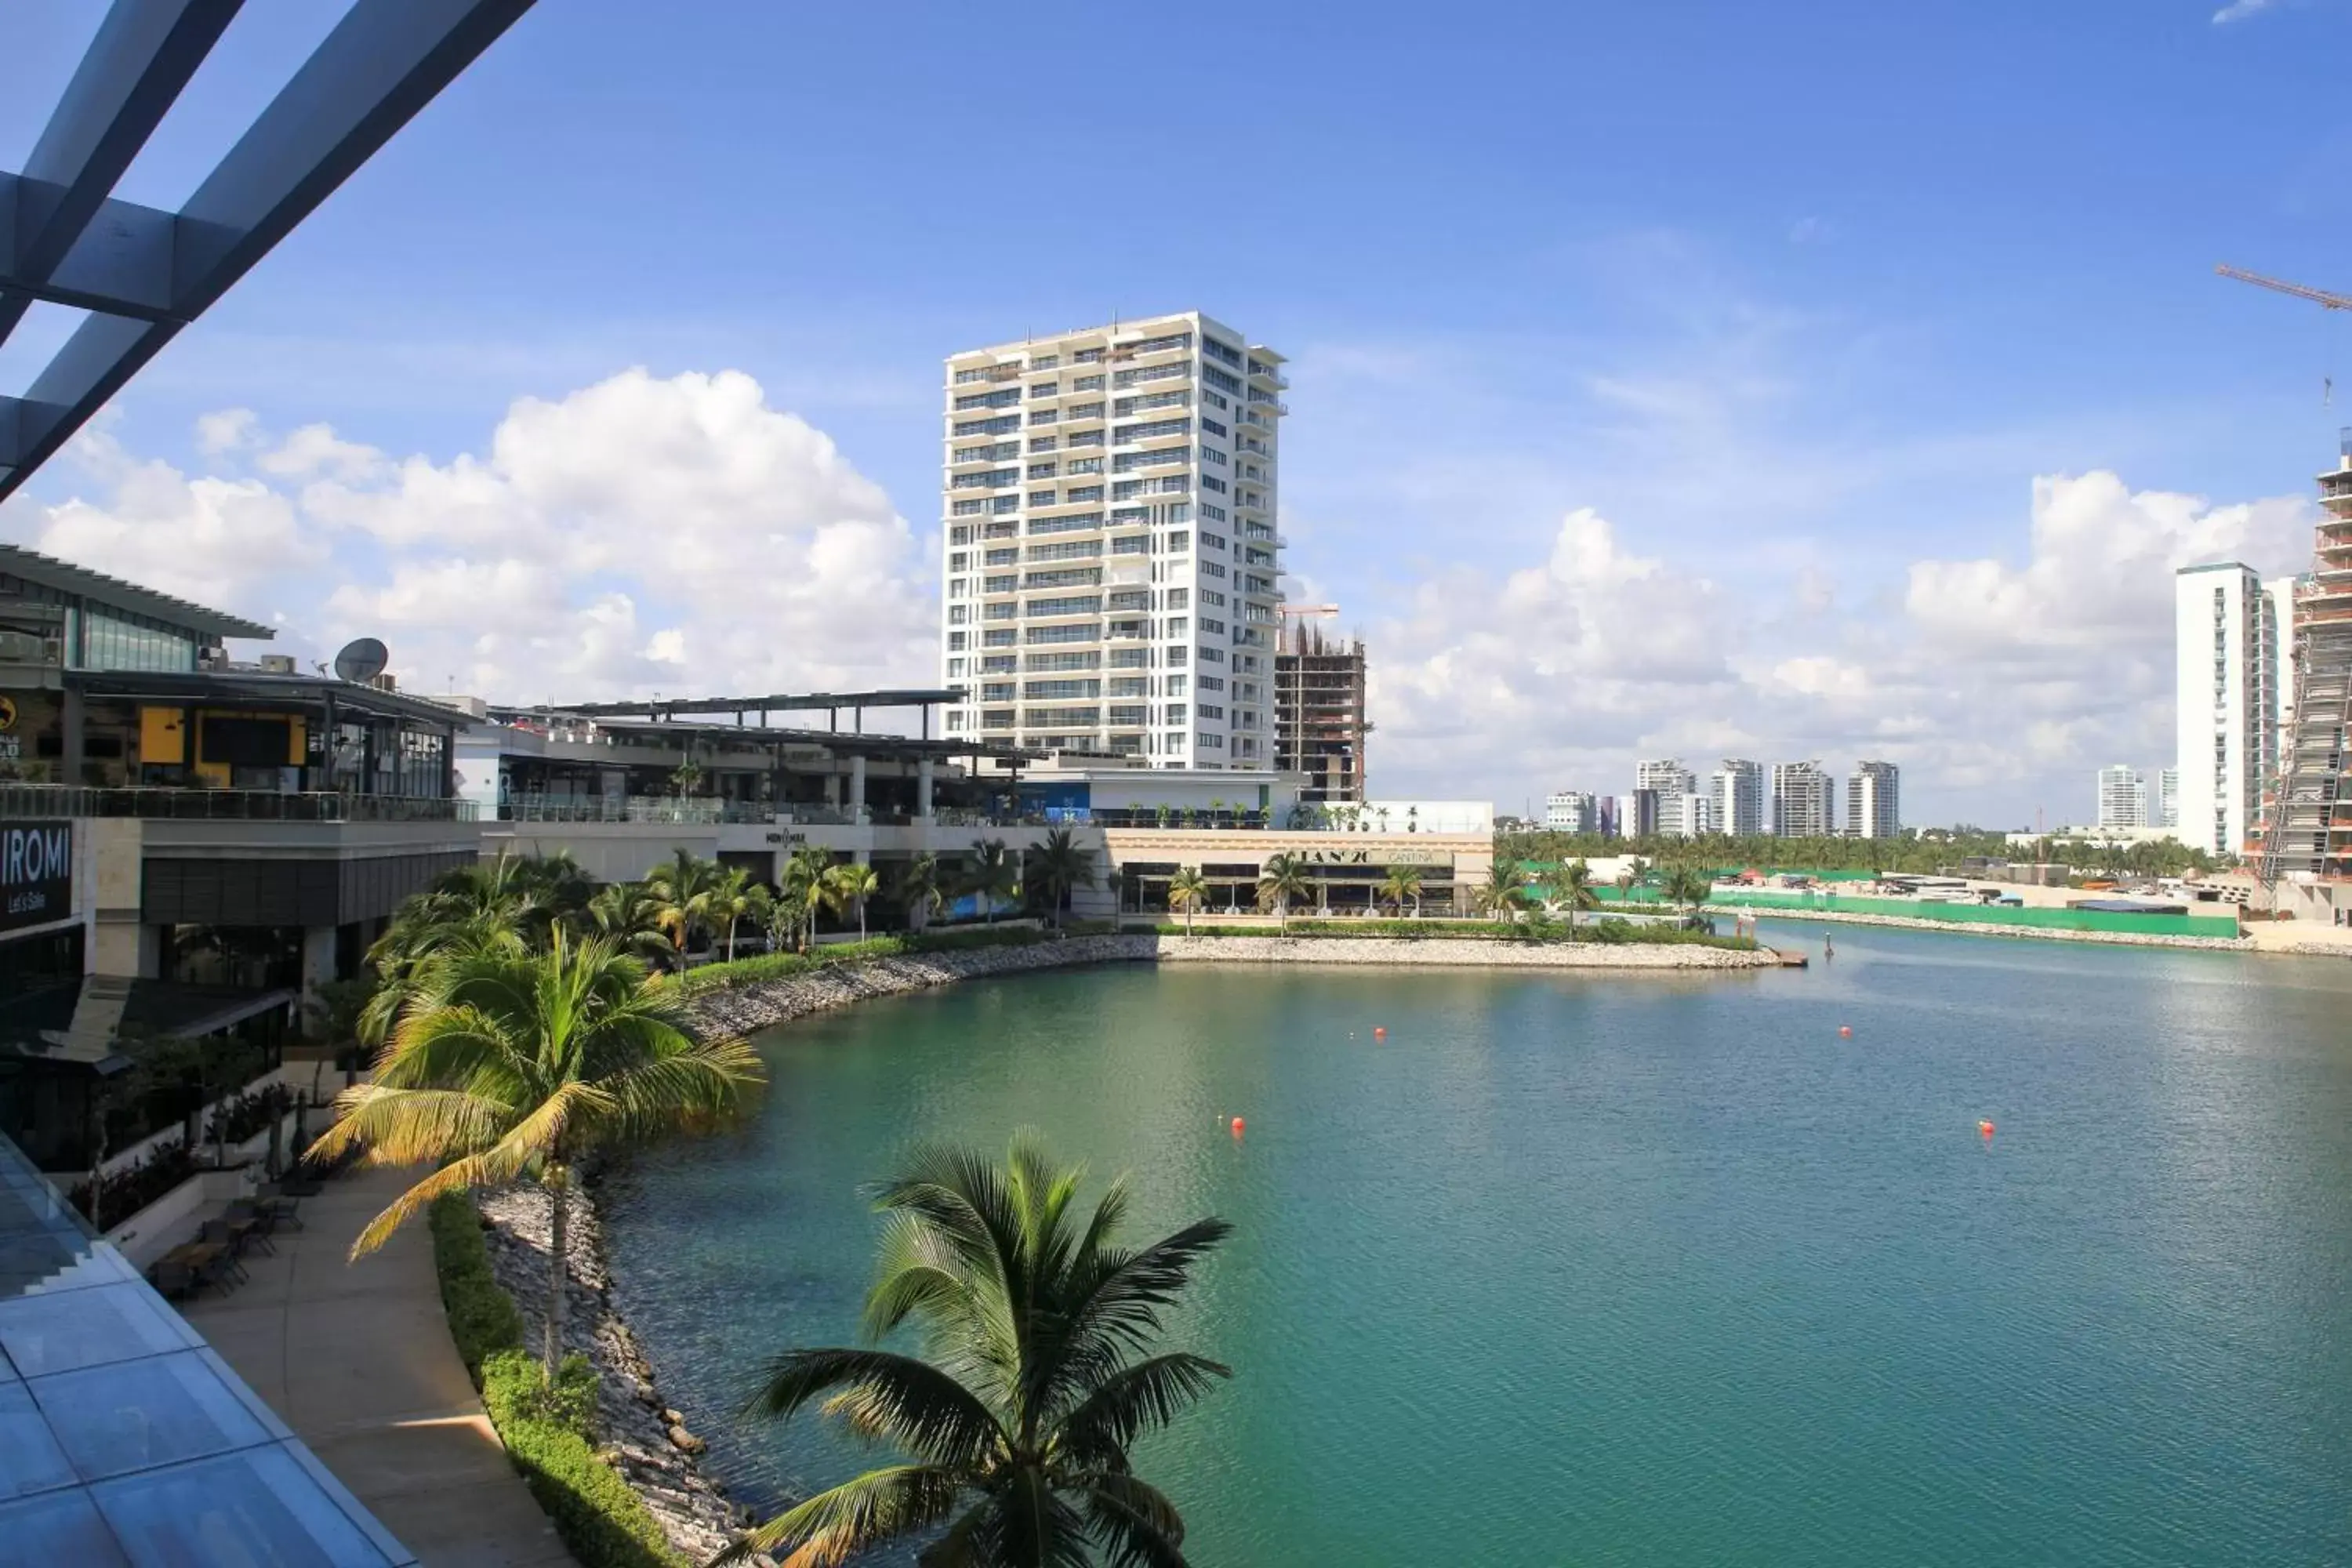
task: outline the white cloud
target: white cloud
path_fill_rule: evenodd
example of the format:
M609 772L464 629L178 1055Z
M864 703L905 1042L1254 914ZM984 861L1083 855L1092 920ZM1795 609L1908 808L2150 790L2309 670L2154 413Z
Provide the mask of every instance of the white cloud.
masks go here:
M2279 0L2233 0L2213 15L2211 20L2214 25L2221 26L2244 20L2274 9Z
M2241 558L2265 574L2294 569L2309 552L2311 510L2286 499L2228 505L2165 491L2135 491L2105 471L2033 481L2023 560L1915 560L1899 593L1842 596L1824 573L1810 569L1785 585L1716 578L1685 563L1627 551L1617 528L1587 509L1560 521L1542 564L1499 574L1461 568L1422 585L1405 614L1373 626L1371 775L1379 794L1489 794L1507 807L1553 788L1629 789L1635 757L1679 754L1701 771L1726 753L1772 761L1819 756L1843 769L1859 757L1885 757L1906 767L1906 794L1920 821L2047 802L2061 816L2079 808L2093 769L2117 757L2159 766L2170 758L2173 569L2193 562Z
M659 378L634 369L553 401L519 399L489 436L484 455L394 459L324 425L306 426L273 445L242 410L206 417L197 437L207 454L255 451L253 478L189 478L160 462L133 462L100 433L78 443L75 453L103 493L47 508L22 501L0 516L0 531L75 561L310 633L323 648L362 633L388 641L395 672L430 690L451 685L499 700L560 700L652 692L752 692L929 682L935 646L934 602L922 583L927 562L887 500L820 431L767 404L759 383L737 372Z

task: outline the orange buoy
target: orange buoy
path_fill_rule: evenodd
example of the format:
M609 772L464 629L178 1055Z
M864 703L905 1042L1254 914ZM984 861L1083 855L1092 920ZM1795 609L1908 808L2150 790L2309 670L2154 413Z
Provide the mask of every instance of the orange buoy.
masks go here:
M1388 1034L1384 1026L1374 1026L1373 1037L1377 1039L1384 1039Z
M1852 1037L1853 1031L1850 1026L1840 1026L1838 1033L1841 1037Z
M1995 1123L1989 1120L1980 1120L1977 1125L1981 1137L1989 1139L1994 1135L1995 1130Z
M1244 1118L1237 1116L1231 1118L1230 1128L1232 1134L1237 1139L1244 1135L1245 1125Z

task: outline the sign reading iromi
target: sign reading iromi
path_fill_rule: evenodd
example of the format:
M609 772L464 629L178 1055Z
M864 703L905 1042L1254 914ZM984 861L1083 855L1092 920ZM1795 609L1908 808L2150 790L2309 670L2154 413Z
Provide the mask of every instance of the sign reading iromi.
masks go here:
M17 823L0 826L0 930L15 929L66 919L71 912L72 837L68 823Z

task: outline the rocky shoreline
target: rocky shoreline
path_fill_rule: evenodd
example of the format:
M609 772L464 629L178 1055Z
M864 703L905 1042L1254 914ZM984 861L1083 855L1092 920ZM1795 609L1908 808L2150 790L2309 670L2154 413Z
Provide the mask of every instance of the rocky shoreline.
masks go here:
M1057 942L871 960L698 995L691 1003L698 1023L706 1029L746 1034L873 997L909 993L979 976L1108 963L1272 963L1392 967L1407 966L1588 969L1620 971L1741 970L1776 967L1779 960L1769 949L1750 952L1694 944L1528 943L1481 938L1450 938L1434 930L1427 938L1108 935L1076 937Z
M663 1399L634 1334L611 1304L610 1283L595 1208L577 1187L569 1194L567 1251L569 1262L565 1337L567 1351L586 1354L599 1377L599 1453L646 1503L674 1548L699 1564L728 1546L751 1519L696 1460L706 1446ZM526 1323L526 1343L537 1350L544 1335L551 1205L544 1188L520 1186L478 1195L492 1270L499 1285L512 1297Z

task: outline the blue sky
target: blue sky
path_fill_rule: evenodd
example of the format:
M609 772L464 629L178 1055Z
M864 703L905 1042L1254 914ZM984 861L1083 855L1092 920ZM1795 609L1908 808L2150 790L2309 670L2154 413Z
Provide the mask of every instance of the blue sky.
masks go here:
M635 365L682 408L673 378L745 372L771 416L636 453L636 463L735 467L725 440L784 442L756 471L813 498L752 525L802 571L808 531L846 516L865 529L845 571L891 577L844 627L769 604L736 642L696 646L674 684L857 674L926 679L940 357L956 348L1123 315L1200 307L1293 356L1282 489L1290 571L1373 642L1376 789L1519 801L1549 787L1628 788L1633 755L1896 756L1916 821L2082 816L2096 765L2169 754L2168 565L2211 547L2294 567L2300 502L2347 412L2321 405L2323 377L2352 381L2351 328L2311 307L2213 278L2217 260L2352 289L2336 174L2352 147L2330 91L2352 5L2275 0L2217 22L2216 0L1264 7L1212 30L1178 13L1089 6L677 5L553 0L539 7L120 398L101 451L59 464L0 516L0 533L146 562L199 550L162 495L125 496L126 476L215 477L269 514L298 559L185 576L326 640L373 613L459 685L514 679L520 656L466 647L458 619L373 590L407 567L463 600L497 536L385 518L421 504L411 454L434 476L484 459L517 398L564 401ZM121 194L158 204L181 198L331 21L336 6L254 0ZM609 655L549 658L577 679L644 685L660 629L713 613L690 575L651 580L618 548L543 584L550 640L617 595L634 610ZM82 0L16 0L0 73L0 166L16 166L98 14ZM733 494L702 471L601 520L625 539ZM270 445L319 423L357 452L333 471ZM569 480L551 478L522 499L560 540ZM250 409L249 436L201 447L197 419ZM576 421L527 468L571 475L562 439L597 444ZM832 438L832 458L784 438L783 416ZM728 517L677 521L726 554ZM23 347L0 357L0 392L26 379ZM823 632L856 645L844 660L800 648ZM322 473L366 497L309 496Z

